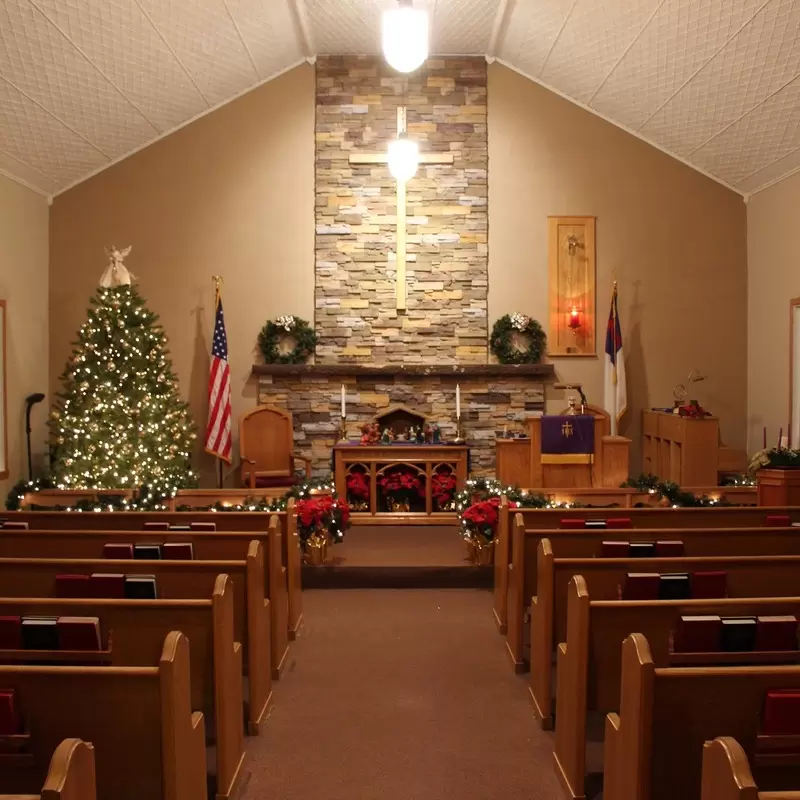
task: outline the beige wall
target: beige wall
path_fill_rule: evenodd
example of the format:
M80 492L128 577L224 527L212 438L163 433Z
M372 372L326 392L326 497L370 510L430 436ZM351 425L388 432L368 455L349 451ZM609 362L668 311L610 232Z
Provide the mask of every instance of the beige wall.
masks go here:
M695 394L722 419L726 443L744 445L746 390L746 280L745 207L740 197L678 162L496 63L489 69L489 322L518 309L546 322L546 215L585 214L598 216L598 346L601 350L613 270L620 283L620 311L626 345L631 410L621 429L638 443L640 408L671 403L672 388L696 368L710 375ZM129 262L151 307L163 317L181 384L202 426L205 418L208 351L213 307L210 275L223 274L236 414L254 403L255 383L247 384L258 331L265 320L283 312L314 318L314 71L305 65L243 97L56 198L51 213L51 389L70 351L69 342L85 316L86 306L104 266L103 245L134 245ZM557 359L558 378L583 380L590 402L602 403L602 359ZM562 405L562 393L550 389L550 410Z
M789 417L789 301L800 296L800 257L796 234L800 204L800 173L796 175L751 197L747 207L748 265L748 441L752 451L761 447L763 427L767 427L770 446L776 444L781 426L786 436Z
M214 313L211 275L224 276L223 296L231 365L234 420L255 401L255 384L248 383L258 331L267 320L285 312L313 320L314 186L314 71L304 65L251 92L54 199L51 216L50 352L52 389L71 350L69 344L82 321L105 264L104 245L134 246L127 262L151 308L162 316L183 395L188 398L203 435L206 417L209 346ZM204 454L197 464L206 473L213 469L213 460Z
M625 346L629 407L620 432L634 438L634 468L638 468L641 408L672 405L672 389L695 368L710 376L693 394L721 419L725 443L744 447L746 400L746 269L745 206L741 197L668 156L497 63L489 70L489 325L499 316L516 310L530 314L547 326L547 215L592 215L597 217L597 338L599 354L604 347L613 273L619 282L619 308ZM582 381L590 403L603 404L603 359L599 358L554 358L559 380ZM549 389L548 411L563 406L563 393Z
M8 407L8 480L0 482L0 490L3 500L10 486L22 477L27 477L26 441L24 417L26 396L38 392L48 392L48 205L44 197L0 175L0 297L7 302L6 347L6 383ZM42 468L46 446L46 424L49 396L44 404L37 405L32 415L32 448L36 458L34 470Z

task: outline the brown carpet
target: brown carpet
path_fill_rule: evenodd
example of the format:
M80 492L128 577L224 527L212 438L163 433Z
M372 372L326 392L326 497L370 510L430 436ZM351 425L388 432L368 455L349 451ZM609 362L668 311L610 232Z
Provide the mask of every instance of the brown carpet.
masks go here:
M335 565L358 566L468 566L466 546L456 526L353 526L347 533L342 543L334 546L331 551Z
M549 800L562 797L553 769L551 738L539 730L530 708L525 679L512 674L504 652L503 643L491 620L491 594L474 590L417 590L307 591L304 595L305 624L294 647L292 667L276 686L275 705L262 735L248 740L248 769L252 774L243 796L247 800L466 800Z

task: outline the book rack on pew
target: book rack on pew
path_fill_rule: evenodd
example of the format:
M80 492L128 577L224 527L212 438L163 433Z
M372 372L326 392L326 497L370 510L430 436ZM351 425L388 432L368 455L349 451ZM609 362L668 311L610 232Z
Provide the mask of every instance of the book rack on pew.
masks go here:
M30 733L24 732L24 733L5 735L0 735L0 768L10 769L15 768L19 768L23 769L32 767L34 764L34 757L32 753L28 753L31 741L31 737Z
M73 650L56 650L0 649L0 664L30 664L37 663L72 665L97 666L108 665L112 664L112 653L110 649L77 651Z

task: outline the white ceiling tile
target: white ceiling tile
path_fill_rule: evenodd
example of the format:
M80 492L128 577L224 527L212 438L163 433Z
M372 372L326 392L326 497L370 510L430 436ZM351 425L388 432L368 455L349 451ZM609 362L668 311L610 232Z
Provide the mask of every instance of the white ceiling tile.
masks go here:
M432 25L433 36L431 50L437 54L485 54L489 46L492 29L500 0L485 0L477 3L473 0L437 0Z
M28 0L5 0L0 6L0 74L26 94L90 141L109 157L114 158L140 145L153 136L156 130L64 37Z
M800 77L791 83L693 154L693 162L728 181L735 184L757 171L767 166L774 160L789 154L800 146Z
M260 79L266 78L303 58L304 54L295 30L295 22L288 2L277 2L245 0L226 0L227 5L255 64Z
M306 7L310 22L312 37L318 54L371 54L379 52L380 40L381 6L373 0L306 0Z
M668 0L659 9L642 34L624 56L591 102L591 107L636 130L713 56L717 50L727 43L764 4L765 0Z
M715 57L702 69L692 81L641 128L641 132L666 148L683 156L688 156L708 139L721 131L800 73L800 3L795 0L773 0Z
M511 4L501 36L500 54L502 58L527 74L538 77L544 63L573 5L574 0L520 0Z
M773 162L739 182L738 186L742 191L750 193L757 191L767 185L779 180L789 174L800 170L800 147L787 155Z
M259 78L244 44L223 0L136 0L184 66L210 105L225 101L254 84ZM261 4L270 0L252 0Z
M0 149L11 156L24 162L37 171L49 177L59 186L67 184L103 166L108 161L99 151L93 148L77 135L5 81L0 78Z
M641 32L654 12L663 0L577 0L575 5L541 73L543 80L585 104L606 76Z
M45 194L49 194L56 190L56 186L52 180L7 153L0 150L0 172L14 177L22 181L31 187Z
M57 2L34 0L36 5L91 61L105 75L129 98L161 132L169 130L208 107L186 72L134 0L61 0Z

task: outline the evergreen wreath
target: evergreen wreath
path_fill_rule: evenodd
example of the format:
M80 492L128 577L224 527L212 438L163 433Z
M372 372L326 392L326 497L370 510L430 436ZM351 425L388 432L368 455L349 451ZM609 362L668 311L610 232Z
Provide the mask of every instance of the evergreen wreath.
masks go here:
M269 320L262 329L258 338L258 345L266 363L300 364L305 362L314 351L317 341L317 336L315 331L306 320L289 315L278 317L275 321ZM282 340L290 335L297 342L291 351L282 354L279 350L279 345Z
M495 322L490 339L490 347L492 352L501 364L535 364L540 362L546 345L546 335L539 322L523 314L516 313L511 315L504 315ZM528 349L522 350L515 348L512 337L515 332L529 337Z

